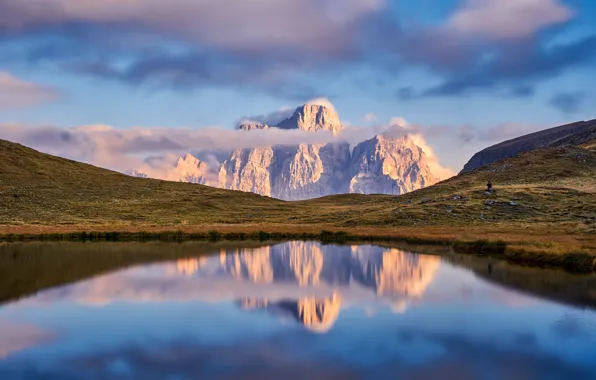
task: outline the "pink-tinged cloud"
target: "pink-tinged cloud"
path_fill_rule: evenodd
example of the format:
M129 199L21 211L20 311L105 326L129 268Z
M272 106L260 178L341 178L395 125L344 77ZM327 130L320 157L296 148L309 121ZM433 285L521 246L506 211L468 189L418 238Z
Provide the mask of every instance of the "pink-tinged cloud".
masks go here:
M5 110L9 109L36 105L57 99L59 95L58 91L51 87L37 84L25 81L14 76L7 72L0 71L0 110Z
M154 178L177 181L180 175L173 169L179 158L190 152L207 164L211 172L218 174L222 162L230 157L232 150L304 144L348 143L353 147L381 133L385 133L391 126L397 125L403 128L391 128L397 139L407 134L426 153L431 171L438 178L445 179L454 175L474 154L487 146L540 129L540 127L517 124L505 124L486 129L471 127L430 126L411 124L401 117L394 117L386 124L378 124L365 127L348 125L337 135L327 131L312 133L297 129L289 130L275 128L247 131L231 128L212 127L191 128L138 127L126 129L119 129L106 125L92 125L64 128L52 126L0 125L0 138L19 143L47 153L127 173L132 169ZM280 117L291 114L291 109L283 109L270 114L247 117L257 122L281 121ZM308 101L334 109L333 105L326 97Z
M568 21L573 17L573 12L559 0L467 0L466 5L453 15L449 20L448 27L456 32L478 37L485 37L497 39L515 39L529 37L543 28Z
M386 0L177 0L173 1L155 0L38 0L32 1L8 0L0 16L0 26L14 30L73 23L133 25L137 28L162 35L185 39L190 42L255 53L275 47L286 49L298 48L326 54L333 51L343 51L350 42L348 38L354 30L351 26L361 18L384 7Z
M544 32L572 20L575 13L560 0L463 0L457 2L459 6L441 24L421 26L401 19L399 1L384 0L115 0L0 0L0 31L9 43L3 59L16 63L42 62L55 69L136 86L181 89L223 87L262 92L291 99L303 99L326 94L338 78L354 69L372 69L375 81L386 82L401 66L427 69L442 81L429 89L404 87L400 97L409 99L419 96L456 96L475 91L487 91L500 96L532 96L539 82L556 76L573 67L591 65L596 55L596 37L593 33L582 37L560 39ZM23 39L36 42L19 45Z
M443 180L450 178L456 175L457 173L454 169L444 166L440 161L440 159L435 152L435 149L428 144L425 135L424 129L419 126L410 125L403 117L395 117L390 120L390 125L397 125L404 128L405 133L407 133L414 143L424 151L427 157L428 164L431 171L438 179Z
M104 125L83 126L71 128L61 128L50 126L0 125L0 138L19 143L50 154L71 159L122 172L134 170L144 173L153 178L175 181L179 179L172 169L178 158L189 152L199 152L201 159L217 172L222 160L228 157L232 150L242 148L256 148L274 146L294 146L300 144L348 143L354 147L359 143L372 138L388 129L388 125L376 125L368 127L348 126L337 136L327 131L311 133L300 130L286 130L275 128L247 132L242 130L211 127L197 129L185 128L141 127L126 129L118 129ZM432 148L427 144L422 130L413 129L403 130L403 134L409 134L414 140L427 154L433 174L442 179L450 177L456 171L442 166L439 158Z
M217 173L220 163L227 158L232 150L240 148L255 148L280 145L292 146L298 144L322 144L346 141L353 146L387 130L388 124L372 125L368 127L346 126L339 136L324 132L310 133L297 130L281 130L274 128L264 131L256 130L248 132L239 130L210 127L197 129L186 128L139 127L128 129L119 129L104 125L83 126L71 128L61 128L52 126L0 125L0 138L20 143L43 152L123 172L133 169L155 178L178 181L176 174L172 169L179 157L189 152L196 154ZM448 178L463 167L466 162L477 152L491 145L548 127L544 126L513 123L484 128L469 126L452 126L407 124L402 118L393 118L390 123L408 127L402 132L409 135L426 152L432 173L442 179Z
M376 114L372 113L367 113L363 118L364 121L367 122L372 122L377 120L378 118Z

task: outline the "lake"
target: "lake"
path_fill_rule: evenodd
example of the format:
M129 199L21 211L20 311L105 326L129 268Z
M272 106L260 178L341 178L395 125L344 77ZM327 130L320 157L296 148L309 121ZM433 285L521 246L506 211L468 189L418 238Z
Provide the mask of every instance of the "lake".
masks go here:
M442 248L422 248L364 245L325 245L315 242L258 243L162 243L17 243L0 245L0 379L310 379L596 379L596 275L574 275L554 270L518 267L502 261L450 252Z

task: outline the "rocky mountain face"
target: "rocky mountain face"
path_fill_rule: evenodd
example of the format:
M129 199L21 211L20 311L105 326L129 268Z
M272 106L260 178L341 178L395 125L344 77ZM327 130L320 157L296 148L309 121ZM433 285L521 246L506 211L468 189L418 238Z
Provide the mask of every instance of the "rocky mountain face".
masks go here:
M395 126L388 131L358 145L352 150L348 143L317 144L301 144L294 146L279 146L249 149L236 149L221 165L218 173L210 173L208 165L189 154L177 161L175 177L182 181L241 191L250 192L285 200L302 200L343 193L384 194L398 195L434 184L437 180L430 171L424 152L406 135L401 127ZM237 128L249 133L254 130L267 130L271 128L296 129L312 132L329 131L335 135L339 134L342 128L339 118L335 111L325 106L308 104L297 109L292 116L273 126L255 122L241 123Z
M596 130L596 119L589 121L582 121L545 130L526 135L494 145L483 150L474 155L464 167L461 173L472 171L481 167L503 159L514 157L519 154L542 148L553 147L568 145L580 145L593 138Z
M243 122L245 123L241 123L238 127L238 129L246 131L257 130L265 130L269 129L269 126L265 124L257 122Z
M389 130L375 137L356 146L353 153L350 166L351 171L348 186L349 193L375 194L401 194L413 191L434 184L437 180L430 171L425 155L421 148L415 145L411 139L400 131L401 127L395 126Z
M323 130L327 130L332 132L335 134L339 133L342 128L342 126L337 113L328 107L312 104L308 104L298 108L294 113L293 116L279 123L276 127L283 129L299 129L310 132L317 132Z
M190 154L188 154L184 157L179 158L176 164L175 171L178 177L178 181L205 185L209 183L210 170L207 164L201 161Z

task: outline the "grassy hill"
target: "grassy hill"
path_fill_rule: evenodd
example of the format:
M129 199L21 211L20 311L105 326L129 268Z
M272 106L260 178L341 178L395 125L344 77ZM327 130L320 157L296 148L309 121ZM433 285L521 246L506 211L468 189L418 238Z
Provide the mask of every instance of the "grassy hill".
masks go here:
M577 122L544 130L521 136L489 147L475 154L465 166L462 172L470 171L499 160L512 157L519 154L542 148L553 147L559 147L571 144L578 145L590 140L590 135L593 135L596 128L596 120Z
M0 224L48 224L52 225L88 223L93 224L168 224L185 221L189 223L216 223L243 222L252 214L259 212L273 213L284 208L284 204L279 201L249 193L227 191L198 185L135 178L100 168L44 154L20 145L0 140Z
M580 146L570 146L544 149L522 154L458 176L428 188L399 197L382 195L341 195L300 202L285 202L249 193L222 190L199 185L135 178L92 166L44 154L20 145L0 140L0 234L84 231L148 231L181 230L188 232L205 232L211 230L226 232L240 231L245 232L264 231L294 233L317 233L323 230L340 230L363 236L408 236L424 239L473 240L481 238L505 240L516 246L555 252L570 249L583 252L596 252L596 149L593 141ZM493 182L497 191L496 195L485 195L484 190L489 179Z

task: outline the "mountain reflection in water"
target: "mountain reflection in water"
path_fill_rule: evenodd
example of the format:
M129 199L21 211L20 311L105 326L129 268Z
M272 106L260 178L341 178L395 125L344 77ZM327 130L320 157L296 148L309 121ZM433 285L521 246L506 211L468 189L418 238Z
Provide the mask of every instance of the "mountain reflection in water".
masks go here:
M154 244L18 245L0 247L0 284L11 285L0 293L6 301L0 310L0 379L161 379L165 378L266 379L394 379L460 378L465 379L592 379L596 377L596 314L593 308L593 276L575 276L552 271L511 267L506 263L459 255L435 256L421 255L394 248L365 245L355 246L324 245L313 242L290 242L266 246L245 247L222 244ZM64 271L52 278L43 267L60 268ZM65 261L58 264L50 259L63 257ZM574 307L552 301L561 299Z
M295 301L288 301L270 302L266 299L243 299L237 302L243 310L256 310L263 309L282 316L288 315L304 325L308 330L318 333L326 333L333 325L338 317L341 306L341 297L335 292L330 298L303 297Z
M325 331L331 328L339 313L342 298L353 304L382 301L398 310L403 310L409 301L419 298L431 282L440 264L440 258L436 256L422 256L394 249L385 249L369 246L327 246L324 254L320 244L312 242L290 242L273 246L251 249L237 249L220 252L219 256L184 259L157 267L133 269L94 279L76 286L46 291L37 297L37 302L52 303L67 299L75 299L84 304L96 306L119 302L190 301L201 300L218 301L245 299L258 299L260 303L269 305L268 310L293 310L287 315L292 315L312 331Z

